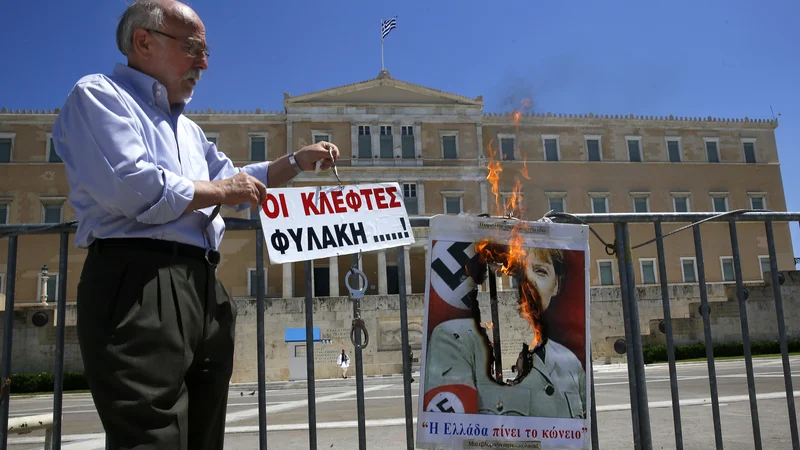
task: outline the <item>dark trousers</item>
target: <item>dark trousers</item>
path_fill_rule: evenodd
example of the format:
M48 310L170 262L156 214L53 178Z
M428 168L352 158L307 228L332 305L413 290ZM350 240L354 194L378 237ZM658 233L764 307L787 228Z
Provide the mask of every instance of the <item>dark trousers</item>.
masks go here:
M77 309L77 328L86 377L107 437L107 449L153 449L190 450L223 449L226 408L233 361L236 306L216 276L215 268L204 260L166 254L152 250L95 246L89 249L78 286Z

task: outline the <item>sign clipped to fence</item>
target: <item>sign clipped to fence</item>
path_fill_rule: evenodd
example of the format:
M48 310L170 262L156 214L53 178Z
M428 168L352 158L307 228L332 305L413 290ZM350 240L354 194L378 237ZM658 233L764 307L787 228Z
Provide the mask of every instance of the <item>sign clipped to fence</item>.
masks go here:
M431 218L423 326L417 444L421 448L562 448L589 449L591 445L590 421L589 296L589 230L587 226L490 218L437 215Z
M323 186L269 189L260 212L261 221L270 260L274 264L294 262L389 248L414 244L414 237L403 199L403 193L398 183L380 183L338 187Z

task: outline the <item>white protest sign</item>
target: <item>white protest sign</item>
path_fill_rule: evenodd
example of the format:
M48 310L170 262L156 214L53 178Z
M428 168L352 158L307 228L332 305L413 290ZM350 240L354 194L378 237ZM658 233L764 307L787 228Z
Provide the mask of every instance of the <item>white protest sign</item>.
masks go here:
M395 182L359 185L268 189L266 198L259 213L271 263L277 264L308 260L409 245L415 242L399 184Z

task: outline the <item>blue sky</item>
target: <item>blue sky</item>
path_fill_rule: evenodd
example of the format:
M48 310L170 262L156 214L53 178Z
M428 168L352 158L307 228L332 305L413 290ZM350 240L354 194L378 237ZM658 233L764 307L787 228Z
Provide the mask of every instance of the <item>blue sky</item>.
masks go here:
M800 135L800 76L800 26L800 2L768 0L573 1L569 2L532 0L489 3L485 1L309 1L195 0L189 3L205 22L211 51L210 68L198 86L191 109L282 109L283 91L295 95L372 78L380 71L380 19L398 15L398 27L386 38L386 67L395 78L472 97L483 94L487 111L506 110L505 99L533 98L535 110L555 112L770 118L770 106L781 117L776 135L789 211L800 211L797 145ZM109 72L115 63L124 61L114 45L115 26L127 2L75 0L69 2L30 0L26 2L8 2L1 8L0 25L4 31L3 68L0 72L0 105L16 109L59 108L73 83L85 73ZM800 250L800 227L792 225L794 248Z

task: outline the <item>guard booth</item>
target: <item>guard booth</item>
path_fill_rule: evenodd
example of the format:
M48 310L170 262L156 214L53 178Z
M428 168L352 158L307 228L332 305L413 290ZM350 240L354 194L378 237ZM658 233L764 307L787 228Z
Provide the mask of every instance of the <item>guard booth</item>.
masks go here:
M306 343L306 328L285 328L285 341L288 345L289 365L289 378L291 381L300 380L307 380ZM320 328L313 328L313 339L315 344L322 342Z

